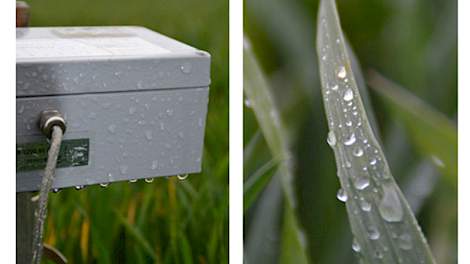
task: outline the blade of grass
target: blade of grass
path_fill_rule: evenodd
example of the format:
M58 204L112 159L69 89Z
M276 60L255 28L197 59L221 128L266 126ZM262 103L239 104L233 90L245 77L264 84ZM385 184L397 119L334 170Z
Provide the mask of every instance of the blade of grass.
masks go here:
M424 155L433 159L438 166L440 171L445 175L448 183L455 189L457 185L457 129L453 122L420 99L378 73L371 70L368 76L368 81L371 87L383 97L388 103L393 114L404 123L417 149Z
M263 74L249 46L249 41L245 36L244 57L244 89L246 97L250 102L260 128L269 147L273 158L279 165L278 165L282 186L286 200L286 213L292 214L292 229L296 230L294 237L300 242L302 238L298 235L302 233L295 215L295 211L296 205L293 185L292 160L292 156L289 149L289 144L283 124ZM296 244L302 247L296 250L306 256L301 259L307 259L305 248L305 243L300 243ZM284 250L291 250L290 247Z
M353 71L340 24L335 1L331 0L321 0L318 17L317 44L324 105L330 131L328 135L328 142L333 149L335 155L338 171L338 175L342 188L338 193L338 198L346 203L346 207L352 232L355 238L353 242L353 249L359 257L362 263L376 263L380 261L384 263L435 263L428 245L414 216L409 206L391 173L381 147L372 130L366 114Z
M293 208L295 206L292 183L292 176L289 170L291 156L288 149L288 145L284 128L281 123L280 116L274 102L272 95L269 90L268 85L258 64L253 54L247 44L244 46L244 88L245 94L250 102L260 128L271 152L273 157L278 161L283 171L282 176L283 187L287 197L288 202ZM244 41L248 43L248 39Z
M307 257L301 249L305 246L301 243L306 243L302 233L297 233L298 229L296 227L296 220L293 214L288 211L290 210L285 210L283 218L282 243L281 247L283 248L280 258L280 263L309 263Z
M155 253L151 247L149 243L145 238L141 231L127 221L127 219L120 214L120 213L116 211L117 220L123 224L123 225L131 236L136 239L136 242L140 244L147 254L155 261L156 257Z
M259 195L264 188L271 179L273 175L273 168L275 168L277 164L275 160L270 160L262 166L250 176L247 179L244 184L244 209L245 211L250 208L257 199Z
M279 177L279 173L276 173L265 189L260 195L259 200L256 204L254 209L250 210L249 214L252 214L250 224L245 226L247 235L245 239L244 249L246 262L248 264L269 264L278 262L280 251L282 219L282 189Z

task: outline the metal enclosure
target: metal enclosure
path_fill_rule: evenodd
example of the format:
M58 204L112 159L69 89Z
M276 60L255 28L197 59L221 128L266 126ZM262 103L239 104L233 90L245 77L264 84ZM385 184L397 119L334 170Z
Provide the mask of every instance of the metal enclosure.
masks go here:
M200 172L210 79L210 56L207 52L201 51L144 28L138 27L63 27L59 28L27 28L17 29L16 101L17 165L17 192L38 190L45 164L48 144L38 128L39 113L43 110L56 109L64 115L67 122L67 128L61 150L53 188L59 188L190 173Z

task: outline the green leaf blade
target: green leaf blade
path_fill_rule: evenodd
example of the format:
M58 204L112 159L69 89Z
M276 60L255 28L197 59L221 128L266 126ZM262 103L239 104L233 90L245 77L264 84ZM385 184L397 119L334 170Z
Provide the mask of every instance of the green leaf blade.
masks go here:
M333 149L335 155L339 178L343 192L338 194L339 199L345 201L352 232L355 238L354 248L362 263L435 263L429 247L411 210L401 191L392 176L382 149L370 125L352 68L334 0L322 0L319 9L317 37L317 51L319 60L323 99L329 128L328 142Z
M400 121L404 123L411 137L413 142L422 155L432 158L437 165L440 171L444 174L447 181L453 188L457 189L457 129L454 123L441 113L436 110L417 97L408 92L403 88L374 71L370 71L368 81L371 87L383 97L389 105L391 111Z
M306 243L303 242L303 232L300 226L295 212L296 202L294 194L292 165L293 163L287 135L281 119L279 111L276 105L266 80L259 65L256 60L254 55L250 48L248 39L245 39L244 56L244 89L246 98L248 99L256 117L257 122L271 152L274 164L278 164L278 171L284 195L286 201L284 211L286 220L283 227L283 236L292 243L283 244L281 256L285 256L293 253L297 256L298 264L308 264L308 258L306 252ZM256 189L260 190L262 185L266 185L268 181L263 179L260 185L259 183ZM289 263L285 257L281 257L281 263Z

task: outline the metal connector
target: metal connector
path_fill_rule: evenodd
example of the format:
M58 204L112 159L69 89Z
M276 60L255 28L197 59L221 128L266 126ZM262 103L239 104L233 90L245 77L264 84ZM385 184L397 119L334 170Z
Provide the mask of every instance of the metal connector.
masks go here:
M39 127L41 131L46 137L51 138L53 125L54 126L58 125L57 126L61 127L61 128L64 134L66 130L66 124L65 120L59 111L55 110L45 110L40 113Z

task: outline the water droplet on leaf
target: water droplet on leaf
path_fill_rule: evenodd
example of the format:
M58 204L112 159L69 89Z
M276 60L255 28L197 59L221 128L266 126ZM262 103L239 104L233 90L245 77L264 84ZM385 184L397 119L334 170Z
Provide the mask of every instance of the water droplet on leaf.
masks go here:
M336 145L336 139L335 135L333 131L331 131L328 133L327 142L331 147L332 147Z
M344 100L347 101L351 101L353 99L354 95L352 90L351 89L347 89L344 94L343 97Z
M343 141L344 145L348 146L354 144L356 142L356 138L354 133L352 133L344 142Z
M340 188L337 193L337 199L343 202L346 202L348 198L347 193L341 188Z
M383 219L389 222L398 222L402 220L403 216L403 211L402 207L397 191L392 183L385 183L383 186L383 195L382 199L379 204L379 211Z
M345 78L347 74L346 71L345 67L344 66L340 66L340 67L337 74L338 78L343 79Z

